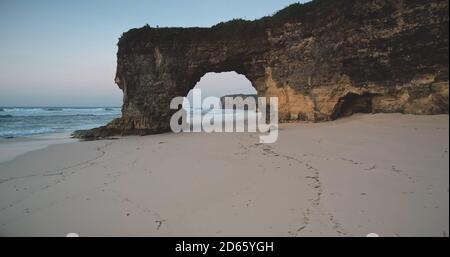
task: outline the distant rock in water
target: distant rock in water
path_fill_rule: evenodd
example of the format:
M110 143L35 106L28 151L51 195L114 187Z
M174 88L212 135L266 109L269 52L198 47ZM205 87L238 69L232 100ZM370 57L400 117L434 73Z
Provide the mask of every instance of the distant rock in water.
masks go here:
M170 131L170 119L173 112L169 107L173 98L187 94L207 72L217 72L234 71L247 77L260 96L279 97L279 121L305 120L312 121L325 121L332 120L358 112L373 113L441 114L449 112L449 0L383 1L315 0L304 4L294 4L271 16L252 21L238 19L218 24L210 28L154 28L147 26L124 33L118 43L116 83L124 93L123 116L104 127L93 130L88 134L98 137L116 134L152 134Z
M239 98L240 98L244 101L233 106L233 109L238 109L253 110L257 110L254 108L248 108L248 106L243 104L247 102L247 98L252 98L256 104L255 107L257 107L258 103L258 96L256 95L235 94L231 95L227 95L220 98L221 105L224 110L227 106L226 105L225 98L232 98L235 100Z
M14 116L10 115L0 115L0 118L11 118Z
M2 108L0 108L0 112L3 112L5 110Z
M47 108L42 108L46 111L63 111L63 108L51 107Z
M114 109L110 108L104 108L105 111L112 111Z

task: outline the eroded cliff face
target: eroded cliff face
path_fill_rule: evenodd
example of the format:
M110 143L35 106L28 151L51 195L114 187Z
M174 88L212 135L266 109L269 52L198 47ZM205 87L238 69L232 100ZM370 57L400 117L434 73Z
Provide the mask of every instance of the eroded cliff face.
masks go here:
M105 127L90 131L87 136L98 137L120 134L148 134L169 131L169 121L173 112L168 107L173 97L186 95L206 72L235 71L246 76L251 82L260 96L279 96L279 116L281 121L297 120L320 121L331 120L357 112L397 112L413 114L435 114L448 113L448 37L449 29L448 0L316 0L304 5L293 5L279 12L273 16L250 22L240 20L219 24L211 28L156 28L146 27L131 30L123 35L118 44L116 84L123 90L124 96L122 116Z

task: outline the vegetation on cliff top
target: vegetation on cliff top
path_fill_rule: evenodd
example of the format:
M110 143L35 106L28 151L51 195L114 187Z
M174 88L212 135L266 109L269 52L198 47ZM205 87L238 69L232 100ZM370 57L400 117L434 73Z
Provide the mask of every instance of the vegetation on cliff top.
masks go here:
M193 27L189 28L174 27L170 28L155 28L148 25L141 28L132 29L122 35L119 41L119 46L132 45L135 43L152 41L153 42L167 42L174 38L185 40L195 37L204 37L206 32L210 32L210 36L225 35L228 37L238 36L242 37L249 36L254 36L259 33L265 33L266 28L279 26L289 22L302 22L314 20L314 15L318 9L330 8L331 3L337 0L315 0L304 4L299 3L295 3L271 15L253 21L241 19L234 19L230 21L218 23L210 28Z
M256 20L251 21L242 19L234 19L230 21L226 22L221 22L211 28L215 29L226 27L234 28L242 26L269 27L278 26L290 22L296 22L305 21L311 18L311 9L318 8L325 8L324 4L332 2L328 0L317 0L301 4L302 3L295 3L290 5L283 9L276 12L270 16L266 16Z

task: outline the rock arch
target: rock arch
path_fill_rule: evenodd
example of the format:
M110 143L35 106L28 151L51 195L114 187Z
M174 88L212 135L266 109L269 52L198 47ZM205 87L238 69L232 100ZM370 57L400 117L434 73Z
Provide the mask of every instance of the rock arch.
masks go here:
M337 118L336 111L348 95L371 95L372 112L395 112L431 114L448 112L448 0L393 1L316 0L306 4L295 4L268 17L253 21L237 20L219 24L210 28L153 28L149 26L128 31L120 39L118 45L116 83L124 92L122 117L104 127L85 132L84 136L94 138L117 134L148 134L168 131L170 116L169 103L173 97L186 95L207 72L221 72L234 71L247 77L257 91L259 96L279 96L279 120L298 120L321 121Z
M201 89L202 95L203 98L211 96L217 97L221 98L227 96L241 96L256 95L256 90L252 84L244 75L236 73L235 70L231 72L219 72L221 73L210 72L206 73L201 79L195 86L194 89ZM192 91L190 91L187 97L191 96Z

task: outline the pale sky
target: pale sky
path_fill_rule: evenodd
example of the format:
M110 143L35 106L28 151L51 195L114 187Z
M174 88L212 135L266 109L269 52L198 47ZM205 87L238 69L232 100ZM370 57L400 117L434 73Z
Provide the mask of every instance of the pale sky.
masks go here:
M72 1L50 0L0 0L0 106L121 106L122 93L114 83L116 63L117 42L122 33L132 28L141 27L146 24L163 27L190 27L195 26L206 27L235 18L243 18L251 20L268 15L291 4L300 1L296 0L153 0L82 0ZM209 83L223 85L223 81L212 78ZM235 83L249 83L244 79L235 77Z

